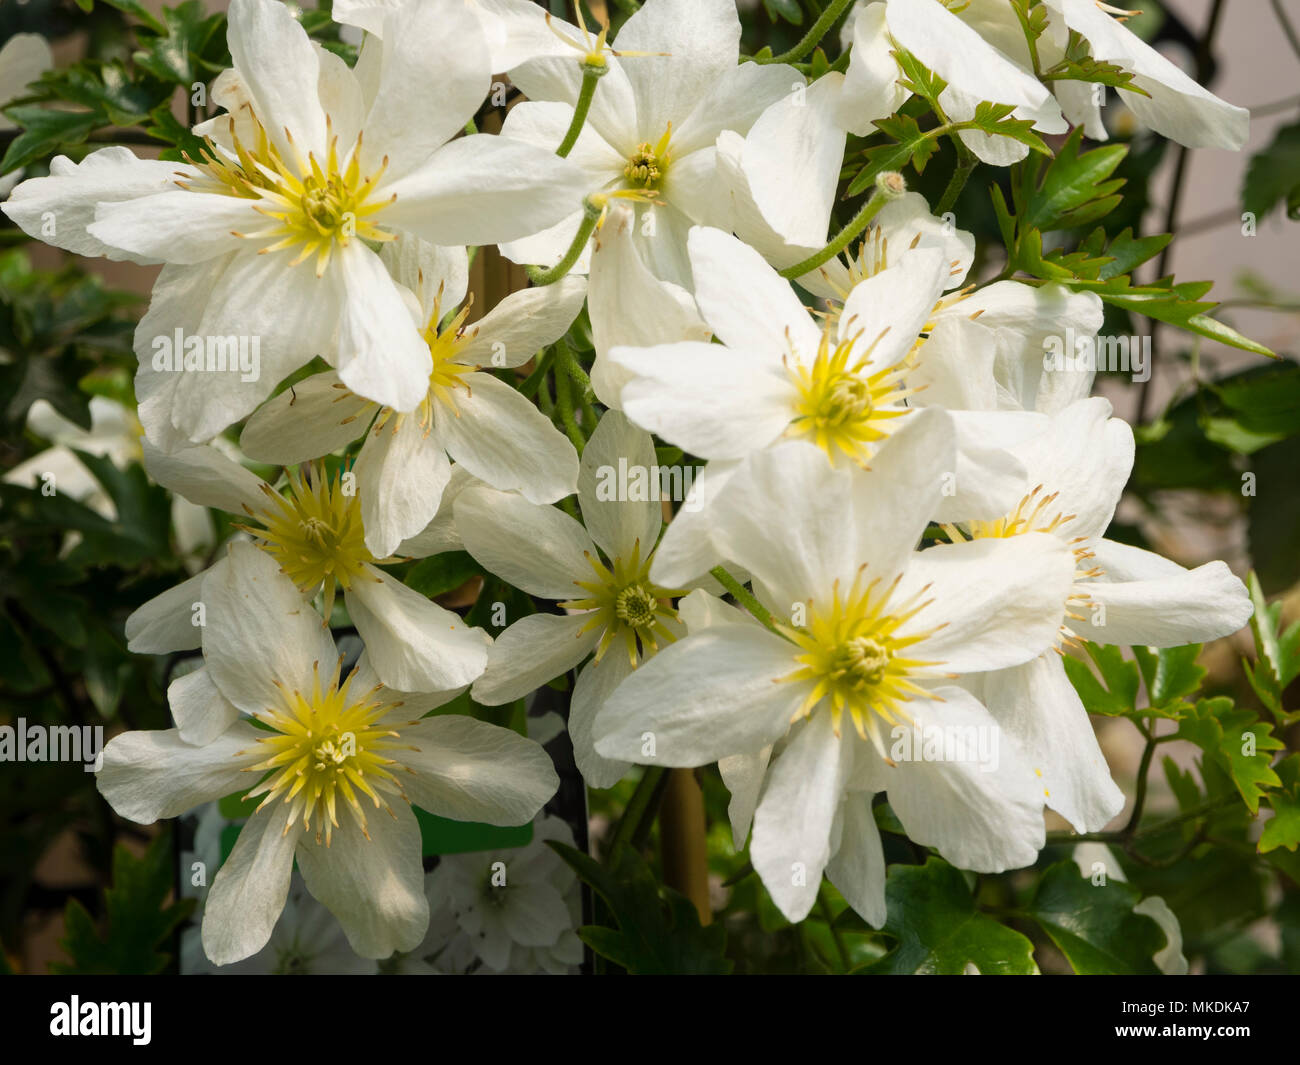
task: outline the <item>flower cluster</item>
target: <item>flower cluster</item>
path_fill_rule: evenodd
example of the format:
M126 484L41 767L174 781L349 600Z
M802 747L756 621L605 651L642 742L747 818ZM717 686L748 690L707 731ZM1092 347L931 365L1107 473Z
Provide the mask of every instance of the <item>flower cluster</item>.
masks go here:
M539 842L508 905L483 887L474 863L446 861L425 885L415 807L446 818L504 826L532 823L559 785L547 753L511 728L439 709L468 690L477 706L507 705L576 670L567 726L588 786L612 787L635 765L718 766L731 793L731 830L787 919L807 916L825 875L870 925L885 922L885 862L875 811L884 798L911 840L964 869L994 873L1034 863L1050 807L1080 832L1099 831L1124 806L1061 657L1077 641L1171 647L1234 633L1252 613L1246 590L1221 561L1191 569L1105 537L1134 461L1134 433L1092 389L1094 368L1045 364L1046 338L1096 338L1103 304L1091 289L1040 280L969 284L975 241L891 171L880 172L849 231L829 233L847 143L921 94L974 158L1003 167L1073 124L1105 136L1087 71L1103 69L1141 122L1189 146L1241 147L1248 116L1203 90L1092 0L1043 0L1029 26L1021 3L902 0L857 4L845 26L848 66L814 78L789 63L742 61L734 0L647 0L608 43L521 0L335 1L333 17L365 34L354 67L313 42L280 0L232 0L229 68L211 86L221 112L193 127L204 148L175 163L107 147L17 185L2 210L23 229L75 253L163 266L134 340L144 469L188 503L229 513L236 533L215 563L140 608L126 624L133 652L202 651L202 665L169 686L173 730L119 734L105 749L98 787L119 815L148 824L238 792L256 805L203 901L202 950L220 966L263 951L286 904L323 903L364 958L418 951L441 911L491 969L528 950L557 970L579 959L560 868ZM496 637L401 581L392 567L455 550L540 609L494 623ZM494 244L535 282L484 309L469 298L472 256ZM476 133L475 118L501 72L521 94L496 134ZM346 666L330 627L354 627L366 649Z

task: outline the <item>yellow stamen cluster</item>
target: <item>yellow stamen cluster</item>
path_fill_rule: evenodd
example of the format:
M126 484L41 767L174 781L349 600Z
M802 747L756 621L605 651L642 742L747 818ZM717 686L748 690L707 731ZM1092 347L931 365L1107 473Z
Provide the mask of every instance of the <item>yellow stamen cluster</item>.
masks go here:
M627 188L655 192L660 189L666 176L671 160L671 149L670 142L672 129L671 121L657 143L652 145L648 142L642 142L628 159L623 171Z
M870 741L888 762L879 721L893 726L913 721L902 705L912 697L937 698L910 679L916 673L942 664L910 657L909 650L943 626L901 636L898 630L933 601L922 599L928 587L899 603L891 602L900 578L879 590L880 577L864 583L865 565L857 573L849 593L842 596L838 580L833 587L832 601L821 608L810 600L804 627L779 626L781 632L801 648L800 668L778 682L812 681L813 687L792 718L792 722L810 715L823 700L828 700L835 735L840 736L843 715L848 714L859 737Z
M258 739L258 750L267 757L246 771L268 774L246 797L264 796L258 810L280 800L290 807L285 833L301 819L304 829L310 830L315 820L317 842L331 843L333 829L339 827L338 811L341 799L352 811L364 836L369 837L361 796L368 797L376 809L384 808L393 815L387 799L394 797L407 801L399 782L389 768L397 763L383 753L403 746L398 731L379 723L395 706L375 699L380 687L356 695L350 690L355 672L340 683L340 667L336 664L332 678L323 684L318 663L313 666L314 681L311 693L283 691L283 705L263 711L256 718L273 731Z
M177 181L180 187L199 192L223 194L259 200L254 209L274 222L265 228L235 235L252 239L273 241L258 252L264 254L294 248L301 249L289 265L295 266L315 256L317 277L323 275L334 247L346 245L353 237L368 241L392 241L397 236L376 226L372 217L393 202L394 197L371 198L387 166L386 156L375 173L363 175L360 168L361 136L344 162L339 159L337 136L327 133L329 147L324 161L309 153L305 159L286 160L258 122L253 146L243 145L235 134L233 121L231 127L235 156L233 160L208 140L206 159L186 159L204 174L199 181Z
M1009 514L996 519L968 521L962 525L944 524L942 528L953 543L984 538L1007 538L1034 532L1053 533L1075 518L1075 514L1066 514L1053 506L1060 493L1043 494L1044 486L1038 485L1023 497ZM1069 540L1076 563L1075 582L1101 576L1104 570L1089 562L1096 556L1086 545L1086 537L1077 537ZM1081 604L1091 601L1086 591L1073 590L1068 597L1066 617L1084 621L1085 617L1071 608L1071 604ZM1062 625L1062 643L1072 643L1076 634Z
M558 604L563 608L590 611L590 617L577 635L602 630L595 657L597 663L615 641L622 641L632 667L636 668L640 656L647 657L657 651L660 642L673 642L676 638L664 623L677 615L667 600L685 593L681 590L661 588L649 579L651 556L642 561L640 543L638 539L630 558L617 557L609 567L589 552L584 553L594 573L594 580L574 582L587 596Z
M366 564L376 561L366 546L359 497L344 490L339 473L330 482L321 467L314 467L306 478L296 471L289 471L289 495L284 495L263 484L268 503L258 511L246 507L248 514L261 524L261 528L241 526L261 541L261 547L280 563L281 569L307 595L324 586L327 617L332 607L336 583L347 589L355 579L369 579L363 570Z
M901 387L908 365L903 362L867 373L871 352L880 338L855 357L854 352L860 333L838 342L831 341L832 325L826 324L814 361L810 364L794 359L786 359L786 368L797 388L796 415L786 432L788 436L811 439L834 462L841 455L865 468L876 443L890 434L889 422L910 413L901 401L917 390Z

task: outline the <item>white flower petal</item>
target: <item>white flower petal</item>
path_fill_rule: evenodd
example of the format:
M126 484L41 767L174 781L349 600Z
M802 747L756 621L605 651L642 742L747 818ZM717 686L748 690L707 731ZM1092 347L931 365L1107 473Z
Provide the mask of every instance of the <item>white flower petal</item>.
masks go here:
M746 356L753 366L779 366L792 349L810 358L815 355L822 333L788 283L754 250L727 233L707 227L692 228L688 243L696 296L701 312L720 340L738 356Z
M588 533L609 558L630 559L635 552L643 562L654 549L662 523L657 460L652 438L617 411L609 411L601 418L583 453L577 488L579 505ZM620 498L619 487L626 487L632 496L631 478L636 476L635 470L644 471L642 475L653 485L644 499Z
M943 625L914 647L917 658L940 661L947 672L964 673L1003 668L1027 662L1056 644L1074 574L1075 558L1064 541L1048 533L1028 533L1006 539L984 539L934 546L914 556L890 602L904 603L914 596L933 601L897 630L900 635L916 634Z
M239 710L225 698L212 680L206 668L200 667L172 681L167 690L168 703L180 737L186 743L200 745L211 743L228 730L239 718Z
M124 202L175 188L176 177L192 169L173 162L137 159L126 147L113 146L90 153L78 164L63 155L51 160L49 176L25 180L14 188L0 210L30 236L79 255L145 263L154 261L105 244L88 233L100 204Z
M619 645L613 645L600 661L588 664L578 676L570 705L568 728L576 765L588 787L601 789L613 787L628 772L630 762L605 757L595 749L595 724L598 715L610 697L633 672L632 663Z
M417 726L403 730L402 737L419 747L418 752L400 752L400 762L416 774L405 782L407 792L418 806L438 816L497 825L521 825L531 820L558 789L559 780L547 753L537 744L508 729L459 715L445 715L426 719Z
M538 351L562 337L579 313L586 295L586 278L570 275L551 285L526 289L507 295L485 316L466 329L471 338L456 358L465 364L496 368L520 366L534 357Z
M488 570L528 594L558 601L566 600L579 593L575 581L592 579L593 572L584 559L584 553L595 554L595 546L581 525L555 507L534 505L515 495L480 487L467 488L455 501L455 520L468 551Z
M977 680L980 698L1006 734L1015 739L1042 790L1044 801L1081 833L1100 831L1124 808L1125 796L1114 782L1085 710L1056 653L1048 653L1017 667L985 673Z
M203 629L192 623L194 606L203 601L203 584L207 574L206 570L150 600L135 610L126 620L125 631L130 652L141 654L162 654L199 648Z
M346 605L361 635L375 669L385 685L401 691L445 691L471 684L485 669L489 637L481 629L467 627L462 619L375 567L368 568L346 591Z
M314 664L327 676L336 662L337 653L329 629L270 555L248 542L231 543L228 556L209 570L201 592L207 615L202 634L204 656L211 678L227 699L244 712L255 715L283 704L284 692L312 691Z
M817 713L799 728L792 741L777 756L769 769L766 786L756 812L750 851L753 864L777 907L791 922L798 922L808 915L818 896L822 874L830 855L830 834L840 802L849 742L834 735L830 713Z
M733 845L737 851L743 850L748 837L761 792L772 750L770 746L757 752L730 756L718 759L717 765L724 784L731 794L728 806L728 816L732 831Z
M357 394L399 411L413 411L426 397L433 365L429 347L413 323L400 292L377 255L358 240L335 250L340 280L340 307L338 343L340 380Z
M884 925L887 910L885 897L886 867L878 828L873 815L870 794L850 791L845 797L840 810L841 823L839 845L826 867L826 876L841 893L857 913L872 926L878 928Z
M197 505L216 508L243 517L246 507L257 509L264 503L263 480L213 447L205 445L183 449L167 454L145 439L142 443L144 468L157 483Z
M1222 561L1214 561L1194 569L1154 579L1132 581L1099 579L1079 583L1078 590L1087 592L1092 602L1081 605L1082 620L1070 619L1070 628L1084 638L1103 644L1173 647L1213 640L1239 631L1249 620L1253 611L1246 588Z
M856 17L852 17L852 49L838 114L846 129L858 136L866 136L876 131L873 123L895 113L907 97L907 91L899 84L901 75L893 56L886 23L886 4L870 3L857 9Z
M515 239L545 229L572 212L579 198L574 191L583 184L578 167L545 148L498 136L470 135L448 142L419 167L393 183L383 185L383 193L398 197L383 213L384 222L406 230L438 245L491 244Z
M372 403L343 386L334 370L308 377L269 400L250 417L240 436L240 448L250 458L258 462L280 465L294 465L330 454L352 442L364 431L375 408Z
M421 427L416 416L408 415L373 430L364 442L353 468L357 481L367 548L376 559L392 555L402 542L424 530L437 514L442 494L451 476L451 467L439 439Z
M178 730L130 731L114 737L103 749L103 764L95 779L102 795L119 815L143 825L166 818L176 817L205 803L219 799L255 784L255 777L243 771L265 758L256 748L260 732L248 724L238 723L205 746L194 746L182 740Z
M368 810L364 835L354 811L346 808L328 846L304 832L295 854L307 890L337 917L354 952L366 958L387 958L395 951L413 950L422 941L428 925L429 911L424 889L420 828L410 807L405 802L393 801L390 807L393 817L385 810Z
M307 34L285 5L267 0L231 0L227 37L234 67L238 70L253 101L253 108L268 136L286 159L291 160L313 153L322 160L327 149L325 118L318 95L320 62Z
M999 733L996 771L986 771L977 760L929 761L924 759L903 761L885 770L889 802L912 840L924 846L934 846L945 859L962 869L991 873L1032 865L1045 841L1041 793L1009 734ZM953 730L998 730L996 722L974 697L960 688L946 687L935 691L945 702L925 705L925 724Z
M620 392L622 410L635 422L690 453L713 459L738 459L777 440L793 418L798 393L793 379L781 366L760 361L749 347L732 348L692 340L646 348L618 347L609 352L608 362L620 369L626 382Z
M241 830L232 852L214 878L204 906L202 940L205 954L215 965L225 965L250 956L266 945L283 909L288 894L295 852L302 831L300 826L290 829L287 825L289 805L276 803L263 812L252 816Z
M571 494L577 487L578 457L572 442L528 400L513 388L487 373L470 373L460 378L470 394L455 394L456 411L436 410L436 436L456 463L484 482L502 490L517 491L531 503L549 503Z
M704 765L730 755L761 750L785 734L791 718L808 692L807 683L778 683L797 669L793 645L767 631L747 626L725 626L695 634L669 645L634 671L607 700L593 727L596 751L603 756L637 763L689 767ZM646 753L649 738L655 743L653 753Z
M472 697L482 705L500 705L522 697L575 667L594 647L600 631L582 632L591 617L586 614L562 614L536 613L515 621L498 636L489 649L486 670L473 686Z

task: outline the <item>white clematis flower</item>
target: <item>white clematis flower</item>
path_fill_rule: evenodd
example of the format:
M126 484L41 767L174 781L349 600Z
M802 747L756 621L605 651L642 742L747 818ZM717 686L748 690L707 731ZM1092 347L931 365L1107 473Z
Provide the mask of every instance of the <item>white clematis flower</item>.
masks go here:
M1013 741L1002 736L996 772L985 772L972 760L900 761L889 738L901 727L999 731L981 703L948 678L1029 662L1056 641L1074 562L1066 546L1048 534L914 550L941 497L943 473L954 460L952 437L940 412L921 412L900 431L898 445L882 450L870 473L831 468L817 448L796 440L752 457L715 500L714 536L722 553L744 565L779 618L779 634L749 623L726 624L691 633L647 662L612 695L595 721L596 750L607 757L674 766L697 766L727 758L770 759L754 818L752 861L781 911L794 922L810 912L824 869L858 912L877 926L884 920L884 863L870 807L870 794L884 790L910 837L965 868L994 872L1031 863L1044 839L1040 794Z
M214 99L229 111L198 128L209 137L209 158L184 165L136 159L122 148L104 149L78 164L56 159L49 176L19 185L3 210L28 232L39 237L46 212L54 211L59 226L51 241L74 252L166 264L136 335L140 417L152 441L167 449L209 439L254 408L286 375L319 353L332 362L348 387L396 410L411 411L424 400L432 367L428 345L405 311L401 293L368 243L391 241L403 232L446 245L491 243L519 237L557 221L570 204L576 169L550 151L496 136L458 136L489 90L489 57L476 19L454 0L433 0L396 11L383 41L372 37L355 69L311 42L285 6L273 0L232 0L228 32L235 67L214 84ZM196 339L212 361L216 338L258 338L260 363L251 374L193 368L187 339ZM174 337L183 348L162 359Z
M886 0L860 8L852 20L852 54L841 97L841 120L849 131L863 136L875 131L874 122L895 113L909 95L899 82L902 75L892 52L900 45L948 83L938 99L948 118L955 122L971 120L980 101L1014 105L1013 117L1030 121L1039 133L1062 133L1069 129L1055 98L1027 69L1001 49L1017 42L1015 35L1000 33L992 43L956 13L972 5L950 8L940 0ZM957 134L983 162L1007 166L1027 156L1029 146L1004 136L990 135L977 130L964 130ZM994 24L1005 28L1008 24L1019 27L1008 3ZM985 13L990 5L975 4L976 13ZM1017 44L1028 54L1022 33Z
M412 293L416 324L433 360L424 400L413 413L400 413L354 394L333 371L311 376L266 403L247 423L240 444L254 460L290 466L339 449L368 430L355 466L368 549L378 558L392 554L402 542L424 530L437 513L454 461L469 474L498 489L518 492L534 503L550 503L572 493L577 487L578 456L571 442L520 393L479 368L515 368L564 334L581 309L586 290L585 278L567 277L552 285L511 293L474 325L464 325L469 305L461 306L467 288L467 262L464 248L444 249L404 237L382 253L397 282Z
M590 787L609 788L626 773L627 762L599 757L592 748L591 725L605 699L645 658L678 635L674 609L662 604L678 592L657 585L648 577L663 518L657 493L633 494L631 471L641 470L645 486L656 463L652 440L613 410L602 417L583 454L577 497L587 528L555 507L535 505L518 496L484 488L468 488L455 500L455 520L466 549L487 569L533 597L559 602L570 613L536 613L511 624L489 648L487 668L471 689L474 700L489 706L516 700L578 665L594 650L595 658L579 675L570 704L568 725L578 767ZM619 467L628 470L628 499L618 498Z
M574 846L571 828L558 818L544 815L535 822L533 840L524 847L503 852L489 851L442 856L426 883L433 925L444 912L454 915L454 933L441 944L428 944L441 952L435 962L443 969L452 958L480 961L488 971L513 973L567 973L582 962L583 948L575 930L581 919L581 900L576 874L544 842L550 839Z
M53 57L47 40L38 34L18 33L10 37L0 49L0 107L6 106L25 95L29 84L37 80L42 73L53 66ZM6 197L24 174L21 168L6 174L0 174L0 199ZM16 124L0 113L0 131L14 130Z
M204 675L217 701L259 720L263 729L238 720L201 747L187 743L177 729L119 734L106 746L96 783L119 815L147 825L251 786L249 798L263 797L208 891L202 926L204 953L219 966L246 958L265 947L284 906L295 860L308 891L340 920L356 953L377 959L420 943L428 923L418 826L410 804L453 819L510 825L528 822L559 786L554 770L541 747L506 729L455 714L419 719L446 696L405 694L384 688L369 663L373 646L345 679L330 632L268 555L248 544L236 544L205 582Z
M615 42L618 52L606 58L586 123L569 157L583 172L575 182L570 216L537 235L502 244L502 252L516 262L552 265L561 259L580 228L582 197L593 194L634 202L636 217L632 231L642 259L652 275L690 289L691 275L685 252L686 233L693 223L721 224L731 210L716 176L716 140L725 129L744 134L770 103L804 87L805 78L788 65L738 63L740 25L733 0L648 0L622 26ZM582 78L581 62L573 55L532 60L512 71L512 80L530 99L510 109L502 134L553 149L561 143L573 116Z
M1134 75L1132 83L1142 94L1121 88L1116 92L1141 122L1159 134L1188 147L1240 150L1248 139L1250 115L1248 110L1231 104L1214 95L1126 27L1121 18L1131 13L1097 0L1043 0L1049 15L1046 39L1062 54L1072 31L1083 37L1094 60L1109 62ZM1078 82L1058 82L1057 96L1068 119L1083 126L1090 137L1106 140L1106 129L1100 118L1101 101L1090 91L1093 86Z
M1054 535L1074 553L1075 570L1066 605L1065 635L1105 644L1169 647L1213 640L1241 629L1253 613L1245 586L1218 560L1189 571L1156 554L1103 538L1133 466L1133 431L1122 420L1110 417L1110 402L1096 397L1078 401L1053 418L1045 431L1017 446L1035 488L1004 518L947 527L954 541L1003 540L1033 533ZM1098 831L1124 807L1124 796L1112 780L1085 710L1056 652L1051 652L1015 667L981 674L968 683L1005 730L1017 739L1041 783L1045 801L1081 832Z
M932 326L951 268L938 247L915 247L893 265L855 283L839 313L819 322L756 251L717 229L693 228L689 245L699 307L722 345L687 341L645 348L615 347L608 360L623 371L622 408L633 422L711 463L696 489L699 510L679 514L669 528L656 579L680 584L715 564L700 540L712 518L708 502L742 459L785 438L804 438L819 446L831 464L865 466L911 415L919 386L911 381L927 358L920 336ZM1024 470L1003 445L1039 427L1035 415L956 411L952 424L962 441L941 513L993 515L1024 491Z
M252 523L243 527L299 591L301 608L312 613L309 603L321 591L325 618L330 616L337 588L342 588L348 612L367 646L371 662L384 684L405 691L446 691L465 687L484 671L490 639L483 630L466 626L460 617L423 596L374 565L389 559L373 554L367 546L361 497L340 474L329 480L320 468L289 474L289 493L281 494L245 468L205 445L168 454L145 442L144 467L157 482L193 502L224 510ZM205 629L193 621L194 603L207 603L209 569L141 606L126 621L128 648L138 653L163 653L196 647ZM418 554L413 541L400 546L409 554Z
M110 459L119 469L142 460L142 428L133 411L121 403L103 396L92 396L89 401L91 427L87 430L59 414L45 399L36 400L28 410L27 427L31 432L50 441L52 446L13 467L4 474L4 482L36 488L49 484L54 491L82 503L109 521L117 520L116 504L78 456L79 452ZM202 559L214 541L214 530L206 509L178 496L172 500L171 519L178 553L192 571L202 567ZM219 446L233 452L233 446L219 440Z

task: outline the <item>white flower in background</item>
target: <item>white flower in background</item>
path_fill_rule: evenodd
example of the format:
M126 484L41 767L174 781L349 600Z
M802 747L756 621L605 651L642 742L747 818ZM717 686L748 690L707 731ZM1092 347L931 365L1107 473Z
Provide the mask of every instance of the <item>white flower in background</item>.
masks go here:
M75 453L80 452L110 459L119 469L142 460L141 438L144 431L133 411L118 401L103 396L92 396L89 401L91 427L87 430L59 414L46 400L37 399L28 410L27 427L32 433L51 442L52 446L5 472L5 482L39 490L48 483L56 492L87 506L110 522L117 519L117 509L111 497ZM202 565L202 558L214 541L214 530L206 509L177 496L172 502L171 517L178 552L191 570ZM221 447L235 450L224 441L217 441Z
M594 650L595 658L578 676L569 707L569 730L578 767L590 787L609 788L623 776L628 764L599 757L592 748L591 723L609 693L647 657L678 634L674 610L663 603L678 592L658 586L648 578L663 518L658 498L618 498L619 469L650 471L656 464L652 440L614 410L604 414L583 453L577 496L586 527L555 507L535 505L516 495L471 486L460 494L454 506L455 521L466 548L485 568L533 597L560 602L566 613L537 613L513 622L488 649L487 669L473 685L472 698L485 705L498 705L518 699L581 663Z
M570 203L578 172L551 151L496 136L458 136L490 88L489 58L476 19L454 0L433 0L396 11L382 41L370 37L355 70L312 42L284 5L272 0L232 0L228 32L234 65L213 87L214 100L230 111L198 128L209 137L211 158L185 165L136 159L123 148L104 149L79 164L55 159L50 177L22 184L3 208L27 232L75 252L167 264L155 287L151 307L136 331L140 416L152 441L167 449L208 439L251 411L286 375L319 353L333 363L348 387L396 410L411 411L424 401L433 364L428 345L408 313L399 290L368 242L386 242L405 232L444 245L483 244L516 238L558 221ZM260 366L253 381L236 372L177 371L156 365L160 343L178 335L184 338L259 338ZM44 238L43 217L55 211L57 233Z
M361 957L353 951L343 927L329 910L309 894L300 875L295 873L281 914L266 946L248 958L225 966L213 965L203 952L201 928L197 925L187 927L182 934L182 971L187 974L246 975L369 975L377 973L376 959Z
M466 954L494 973L567 973L582 962L584 948L574 929L581 923L581 898L576 874L544 841L553 840L574 846L571 828L557 817L543 816L535 822L532 842L523 847L507 851L486 851L442 856L426 883L433 927L443 913L454 915L453 934L441 943L425 942L442 971L465 971Z
M545 56L574 56L573 45L560 36L561 32L579 37L579 30L561 21L550 18L544 8L532 0L462 0L467 11L477 19L488 49L491 72L509 73L523 62ZM331 17L338 23L360 29L380 37L384 35L389 16L405 7L418 5L424 0L335 0L331 8Z
M462 619L375 566L376 562L397 561L375 556L368 547L360 494L341 472L330 479L319 466L288 473L288 493L284 495L246 469L205 444L168 454L145 442L144 467L158 483L198 504L224 510L251 523L243 527L298 590L302 609L321 592L325 619L331 614L336 592L341 587L349 615L367 646L371 662L384 683L400 690L431 692L464 688L484 671L490 639L483 630L466 626ZM197 647L207 631L193 620L195 603L207 603L209 569L141 606L125 622L129 649L138 653L165 653ZM400 546L407 557L421 554L418 537Z
M541 348L562 336L580 311L586 291L585 278L567 277L555 284L509 294L481 320L466 326L467 259L464 248L440 248L404 237L381 253L398 283L413 293L416 323L433 359L426 395L415 411L403 414L354 394L333 371L306 378L268 402L249 420L240 444L253 459L285 466L316 459L368 433L355 464L368 549L378 557L389 555L405 540L423 530L435 516L451 473L449 458L489 486L520 493L534 503L550 503L572 493L577 486L578 458L571 441L522 394L479 368L513 368L527 362Z
M1211 640L1239 630L1253 612L1245 587L1220 560L1190 571L1156 554L1103 538L1132 469L1134 451L1132 429L1122 420L1110 417L1111 403L1100 397L1077 401L1054 418L1044 432L1013 448L1024 460L1033 489L1005 518L946 526L955 541L1005 540L1033 533L1054 535L1073 552L1076 570L1065 607L1064 633L1102 644L1172 647ZM1081 832L1098 831L1124 807L1124 795L1113 782L1085 710L1056 653L1048 653L1020 665L971 677L968 684L1006 731L1016 738L1040 781L1045 801Z
M948 83L938 100L950 121L969 121L982 101L1014 105L1013 117L1030 121L1039 133L1065 133L1068 127L1057 101L1032 73L999 48L1017 45L1027 53L1027 46L1010 4L979 3L947 6L940 0L886 0L860 7L851 18L852 52L841 99L840 119L849 131L864 136L876 131L873 123L896 112L909 96L899 81L903 76L892 53L900 45ZM965 129L957 135L983 162L1008 166L1028 155L1029 146L1009 138ZM987 15L996 31L991 42L962 18L970 8L972 19Z
M1043 60L1048 66L1064 53L1071 31L1080 34L1087 42L1090 55L1096 60L1111 63L1134 75L1132 84L1146 95L1121 88L1116 92L1141 122L1159 134L1188 147L1239 150L1245 145L1249 131L1250 111L1221 100L1127 28L1121 18L1135 13L1092 0L1043 0L1048 14L1048 29L1041 42L1056 49L1045 49ZM1083 125L1089 137L1106 140L1106 129L1100 118L1101 101L1087 82L1057 81L1056 92L1068 120Z
M48 43L45 38L37 34L20 33L12 35L0 50L0 107L4 107L25 95L29 84L37 80L42 73L53 66L53 57ZM6 197L23 175L22 168L0 176L0 199ZM10 120L0 113L0 131L14 130L17 126Z
M1166 935L1166 945L1152 957L1161 972L1167 975L1187 975L1189 968L1188 962L1182 951L1183 942L1180 921L1161 896L1146 896L1134 907L1132 911L1152 918ZM1075 845L1073 859L1082 876L1091 878L1096 872L1096 865L1100 863L1105 876L1122 883L1127 882L1122 866L1106 844L1090 842Z
M1074 561L1066 545L1046 534L915 549L941 497L943 475L956 456L947 414L927 410L898 431L898 445L882 450L869 473L830 467L819 449L797 440L752 457L713 502L718 549L753 575L756 592L779 619L780 635L742 619L693 632L641 666L606 702L595 723L596 750L606 757L673 766L701 766L721 759L748 757L757 776L771 755L754 819L751 859L777 905L791 921L802 920L814 903L823 869L859 913L876 926L885 919L884 862L870 807L871 794L884 791L911 838L962 868L993 872L1030 864L1044 841L1041 793L1013 740L1001 735L996 770L988 773L971 757L949 761L901 760L893 753L896 728L970 729L996 735L997 723L978 701L949 678L1028 662L1056 643Z
M541 747L509 730L455 714L420 719L449 696L395 692L381 685L369 661L376 648L370 645L351 674L341 678L336 647L320 617L303 607L299 591L268 555L248 544L236 544L203 584L208 623L203 628L204 669L196 672L208 690L206 714L234 722L201 747L187 743L176 730L122 733L107 744L96 783L119 815L146 825L247 788L263 801L245 825L229 857L213 880L204 907L202 932L205 954L219 966L246 958L265 947L284 906L295 860L308 891L339 919L356 954L378 959L419 944L428 926L419 829L410 803L442 817L512 826L530 821L559 785L553 767ZM236 719L241 712L257 719L261 729Z
M696 487L698 509L680 512L669 527L655 579L679 583L716 564L701 540L712 518L709 501L742 459L785 438L805 438L818 446L832 464L866 466L912 413L917 390L911 379L927 356L919 337L930 327L951 270L936 247L912 248L897 264L856 282L838 315L819 321L756 251L718 230L696 227L689 241L698 305L721 344L687 341L644 348L617 347L608 357L627 377L621 393L623 410L633 422L711 463ZM992 516L1025 491L1023 468L1003 447L1037 426L1033 414L958 411L952 420L961 440L941 514Z
M501 251L516 262L552 265L561 259L579 230L583 197L594 193L634 201L636 214L632 231L644 264L655 277L689 288L691 275L684 245L692 223L718 224L730 214L726 196L717 179L715 142L725 129L745 133L767 106L787 94L804 89L805 78L791 67L775 64L738 63L740 24L733 0L648 0L622 26L614 43L620 53L637 52L624 63L616 55L608 56L583 130L569 156L583 172L574 183L571 216L537 235L503 244ZM573 117L583 71L576 55L532 60L512 71L512 80L530 99L510 109L502 133L553 150L561 143Z

